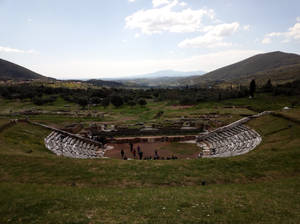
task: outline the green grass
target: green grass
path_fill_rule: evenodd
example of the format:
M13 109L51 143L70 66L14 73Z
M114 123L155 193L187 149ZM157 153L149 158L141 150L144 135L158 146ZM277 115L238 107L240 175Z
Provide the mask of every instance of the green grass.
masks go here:
M165 123L166 120L178 119L183 116L193 118L206 114L216 114L219 116L215 119L225 124L226 124L241 118L246 115L250 115L265 110L279 110L286 106L291 106L293 102L296 102L298 98L294 97L279 96L275 97L269 94L257 94L254 99L242 98L233 99L216 102L203 102L189 108L184 108L172 106L172 102L156 102L149 100L147 106L139 106L139 105L132 107L124 105L119 108L115 108L114 106L105 107L99 106L90 108L91 111L101 112L105 113L104 118L92 118L87 116L79 117L74 117L67 115L39 115L27 116L31 119L49 124L68 124L76 122L89 122L93 121L102 122L113 122L117 124L133 124L138 122L151 123ZM78 105L64 101L62 98L58 97L56 101L42 106L35 106L31 101L27 100L22 101L18 100L12 100L0 99L0 108L1 114L8 114L10 111L15 112L34 109L36 110L53 111L58 111L62 110L69 111L89 112L86 110L82 110ZM163 115L159 118L155 120L155 115L160 111L164 111ZM225 108L223 107L234 106L231 108ZM66 104L70 107L65 107ZM215 126L215 124L211 124L210 125Z
M29 152L31 155L47 156L51 154L46 151L44 145L44 139L50 132L46 129L38 127L34 127L25 123L18 123L17 125L7 129L0 134L0 143L2 143L0 147L1 149L1 154L5 154L12 155L10 154L24 155L28 155Z
M300 123L300 108L292 108L294 109L284 110L278 111L278 112L274 114L277 116L282 117L289 120L293 121L297 123Z
M268 179L275 179L294 176L298 173L300 168L296 164L300 164L299 151L300 140L298 136L300 135L300 129L299 125L281 118L271 116L267 116L250 122L250 125L263 135L263 144L253 151L245 155L237 157L229 158L169 161L130 161L106 160L77 160L65 158L59 158L48 152L43 145L43 138L50 132L27 124L19 124L0 134L1 143L0 147L1 159L0 157L2 171L6 174L0 177L0 181L9 181L18 182L18 179L32 183L45 184L53 184L60 183L66 185L70 185L75 181L84 186L96 186L109 187L114 186L118 183L122 186L134 187L139 186L149 186L172 185L180 186L197 185L204 179L212 184L221 183L246 183ZM180 147L173 147L172 150L178 151ZM28 150L33 150L29 154Z
M48 151L43 144L43 138L49 134L48 130L24 123L20 123L0 133L0 223L140 223L299 223L300 197L299 191L300 179L300 125L292 119L270 115L249 121L248 125L258 131L263 137L263 142L256 149L245 155L229 158L165 161L126 161L110 159L82 160L58 157ZM173 108L163 103L151 102L147 107L127 108L106 108L112 119L121 119L138 116L137 120L152 117L158 111L165 107L165 117L172 116L169 114L182 112L192 116L198 113L213 112L217 111L225 116L239 117L243 113L254 113L243 108L221 110L224 105L239 104L245 106L249 99L236 99L217 103L204 103L192 108L180 109ZM45 122L64 122L64 118L70 122L74 120L63 116L43 117L34 117ZM287 116L299 119L298 108L293 110L280 112ZM180 143L173 143L169 149L177 153L183 153ZM280 109L284 103L284 98L275 103L270 107ZM259 107L263 107L264 96L256 99ZM0 122L4 123L9 120L2 118ZM207 186L200 186L205 179ZM91 121L86 118L83 122Z
M54 102L45 104L45 105L40 106L33 104L31 100L30 99L26 99L22 100L16 99L12 100L4 99L0 97L0 108L1 114L6 114L12 112L17 112L29 110L36 110L55 111L59 111L63 110L66 111L79 110L80 108L77 104L71 103L66 101L60 97L57 97L57 100ZM66 104L69 107L65 107Z
M228 105L243 106L247 106L253 110L259 112L271 110L279 110L286 106L291 107L293 102L298 102L299 100L299 96L274 96L270 94L256 94L254 98L253 99L243 98L232 99L228 100L222 101L223 104Z
M0 126L1 126L6 124L10 121L6 119L1 119L0 117Z
M0 199L0 223L38 223L51 224L80 223L84 224L95 223L203 223L211 224L222 223L299 223L299 202L295 196L299 194L299 176L295 180L290 178L266 183L247 184L214 185L186 187L131 188L122 189L112 188L96 188L68 187L28 184L18 184L12 185L4 183L0 184L0 190L3 194Z

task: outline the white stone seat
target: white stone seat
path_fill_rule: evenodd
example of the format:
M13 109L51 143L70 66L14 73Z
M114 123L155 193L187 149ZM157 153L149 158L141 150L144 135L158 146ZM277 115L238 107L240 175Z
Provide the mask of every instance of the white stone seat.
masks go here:
M250 151L256 147L261 142L261 138L259 134L255 131L243 125L239 125L231 128L221 129L214 133L209 133L209 135L206 139L204 135L202 138L205 139L197 143L197 146L201 147L203 150L210 151L210 153L204 155L204 157L225 157L239 155L246 153Z
M90 143L84 142L81 140L71 136L63 135L59 132L53 131L44 139L45 144L46 148L47 148L54 153L59 156L63 156L73 158L87 159L90 158L94 159L95 158L99 158L104 157L104 149L102 149L97 145Z

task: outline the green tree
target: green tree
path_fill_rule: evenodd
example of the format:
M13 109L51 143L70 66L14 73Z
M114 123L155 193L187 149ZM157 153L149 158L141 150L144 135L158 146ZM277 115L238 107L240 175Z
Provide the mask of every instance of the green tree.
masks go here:
M100 104L102 101L103 100L99 97L94 97L90 98L90 103L95 104Z
M250 83L249 89L249 93L251 97L254 97L254 94L256 90L256 85L255 80L252 80Z
M273 86L271 82L271 80L270 78L264 86L263 85L263 90L266 92L272 92L273 90Z
M111 97L111 102L115 107L119 107L123 105L123 100L121 96L115 95Z
M88 99L86 98L79 98L77 101L80 106L84 109L85 109L85 108L88 104Z
M222 93L220 91L218 94L218 100L221 101L222 99Z
M105 107L109 106L110 102L110 98L109 97L105 97L102 101L101 104L104 108Z
M141 99L138 101L139 105L144 106L148 103L147 102L145 99Z
M128 105L132 107L136 105L136 102L132 100L128 102Z

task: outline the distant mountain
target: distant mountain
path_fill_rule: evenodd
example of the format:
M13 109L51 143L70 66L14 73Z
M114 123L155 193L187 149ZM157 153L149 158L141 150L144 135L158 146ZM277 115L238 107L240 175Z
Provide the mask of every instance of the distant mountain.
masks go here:
M180 80L184 79L181 77L163 77L161 78L149 78L141 79L143 78L137 79L120 80L118 81L129 87L152 87L174 87L179 86L181 85Z
M277 51L278 52L274 52L256 55L240 62L224 67L200 76L191 77L181 80L183 85L195 85L211 83L217 82L234 82L241 83L246 82L252 79L264 80L269 79L281 81L289 81L297 79L300 79L300 55L281 52Z
M34 80L51 81L55 80L57 82L71 82L73 81L84 82L98 86L115 87L119 87L123 86L123 84L118 82L110 81L97 80L95 79L85 81L79 80L56 80L52 78L49 78L34 72L28 69L18 65L5 60L0 59L0 80L7 81L7 80L20 81Z
M183 78L197 75L201 75L205 73L206 72L200 71L185 72L170 70L162 70L164 71L160 71L152 73L140 75L131 76L127 78L117 79L116 80L116 81L121 82L125 85L132 86L139 86L158 87L179 86L181 85L180 80Z
M0 59L0 80L9 80L20 81L25 80L42 79L46 79L48 78L37 73L18 65L5 60Z
M161 70L163 71L158 71L153 73L143 74L139 75L131 76L127 78L122 78L125 79L131 79L129 80L136 79L152 79L168 77L185 77L197 75L201 75L205 73L204 71L194 71L186 72L171 70Z

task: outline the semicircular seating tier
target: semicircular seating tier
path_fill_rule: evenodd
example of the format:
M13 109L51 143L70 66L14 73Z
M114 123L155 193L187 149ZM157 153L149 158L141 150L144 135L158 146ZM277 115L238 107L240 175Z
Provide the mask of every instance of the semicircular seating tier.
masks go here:
M259 145L262 139L260 135L254 130L244 125L239 125L218 129L217 130L197 137L197 145L202 148L202 151L199 155L199 157L228 157L235 156L247 153L252 150Z
M48 149L57 155L62 156L73 158L89 159L96 158L103 158L104 156L105 150L101 147L98 145L91 142L86 142L82 139L66 135L62 133L55 131L53 131L44 139L45 145Z

